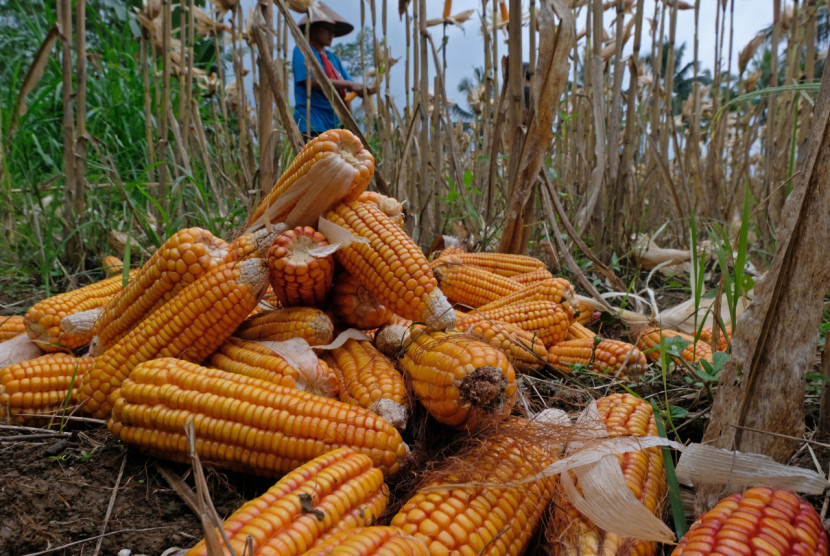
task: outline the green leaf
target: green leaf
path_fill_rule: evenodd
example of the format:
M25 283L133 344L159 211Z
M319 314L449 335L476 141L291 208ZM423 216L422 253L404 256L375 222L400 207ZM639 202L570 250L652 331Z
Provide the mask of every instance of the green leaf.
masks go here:
M672 419L682 419L687 417L689 413L685 408L679 406L673 405L669 405L669 414Z
M817 381L830 382L830 376L826 376L821 374L815 373L807 373L806 378L809 381Z
M464 173L462 180L465 187L469 189L473 181L473 175L471 171L472 170L467 169Z
M693 343L678 336L673 336L671 337L663 337L663 345L667 354L674 357L680 357L683 352L688 345Z

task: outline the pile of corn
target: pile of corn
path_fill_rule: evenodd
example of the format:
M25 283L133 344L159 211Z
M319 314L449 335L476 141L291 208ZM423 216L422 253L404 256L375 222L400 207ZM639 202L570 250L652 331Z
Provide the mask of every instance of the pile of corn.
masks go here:
M588 371L634 380L644 373L660 341L661 330L641 330L635 345L597 336L589 327L593 312L577 302L570 282L550 274L542 262L529 256L466 252L451 246L430 261L403 229L402 203L365 190L374 169L371 156L350 132L329 131L307 144L250 218L247 232L229 243L198 227L175 232L125 284L119 261L106 260L109 279L37 302L23 317L0 317L0 342L30 339L47 354L0 368L0 418L33 425L72 411L106 421L110 431L125 443L158 458L190 462L186 423L192 424L197 454L205 464L281 479L264 494L241 508L223 523L223 538L241 555L249 542L257 554L521 554L544 518L547 547L552 554L611 554L636 547L637 554L653 554L657 543L620 538L600 530L564 499L555 476L522 482L559 457L528 438L495 432L454 458L475 471L468 479L476 484L507 483L500 488L456 485L461 478L451 474L426 482L392 517L384 517L390 492L384 482L408 464L407 418L418 403L438 422L468 433L500 421L530 432L541 425L515 414L519 373ZM666 486L661 453L654 448L618 456L629 488L655 515L661 515ZM610 436L657 434L650 405L626 394L599 399L598 409ZM711 347L692 338L688 359L712 359ZM188 552L199 555L223 543L217 530ZM793 502L792 523L812 522L803 507ZM777 514L753 530L756 537L782 520ZM677 549L688 555L702 542L696 540ZM815 554L827 543L816 530ZM801 535L786 542L809 542Z

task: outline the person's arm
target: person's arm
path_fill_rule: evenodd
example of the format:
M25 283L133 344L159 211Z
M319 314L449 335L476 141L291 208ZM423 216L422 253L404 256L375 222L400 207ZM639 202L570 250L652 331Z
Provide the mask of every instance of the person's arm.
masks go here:
M337 89L345 89L356 93L360 96L363 96L363 84L359 82L342 79L330 79L333 85ZM312 77L310 78L311 84L311 88L315 90L322 91L322 87L319 81ZM375 86L367 86L367 94L374 94L375 90Z

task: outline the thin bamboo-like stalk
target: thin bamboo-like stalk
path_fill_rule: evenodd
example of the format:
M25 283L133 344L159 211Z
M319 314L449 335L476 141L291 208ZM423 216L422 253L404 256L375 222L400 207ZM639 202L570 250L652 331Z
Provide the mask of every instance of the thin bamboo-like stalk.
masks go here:
M159 129L157 149L159 164L159 174L158 187L155 193L155 198L165 213L169 214L169 204L168 177L169 169L168 165L169 157L168 146L169 124L171 61L169 56L172 40L172 27L171 0L162 0L162 75L161 102L158 115ZM151 212L156 218L160 231L162 223L161 215L155 204L151 204Z
M765 134L765 178L766 186L765 197L769 199L768 211L772 227L777 226L780 219L780 211L783 204L783 195L779 187L779 174L775 166L776 143L777 101L776 95L769 95L765 98L767 115ZM773 87L778 86L778 49L781 36L781 0L773 0L773 31L770 46L770 72L768 86Z
M57 16L60 28L62 83L62 107L63 113L62 120L63 134L64 192L68 209L65 213L64 237L72 237L77 230L81 217L75 210L76 206L75 196L78 189L75 159L75 138L76 134L75 121L73 73L72 64L72 49L71 45L73 25L72 18L72 5L71 0L59 0L57 7ZM65 257L74 265L81 263L83 252L72 242L67 242Z
M421 154L418 180L423 186L429 183L430 134L429 129L430 116L429 109L429 63L427 53L426 34L427 30L426 23L426 0L417 0L417 15L416 24L419 31L419 37L416 66L418 67L418 81L420 90L418 96L420 121L419 150ZM419 204L421 208L420 221L420 226L413 237L416 241L420 240L420 232L425 229L431 229L432 223L426 219L426 209L430 204L430 196L421 196Z
M72 215L80 219L83 217L86 204L85 199L87 187L86 176L87 144L87 130L86 125L87 113L86 109L87 87L86 32L86 0L76 0L76 61L77 91L75 99L76 111L76 128L73 160L74 164L74 177L75 181L73 194L70 198L72 202ZM68 247L78 253L78 257L82 259L83 243L79 229L68 241Z
M270 72L265 69L265 65L270 65L273 55L273 5L271 0L260 0L256 8L263 17L265 38L259 46L260 81L257 120L259 131L260 190L263 197L269 193L275 182L275 162L274 158L275 146L275 135L273 131L273 98L272 89L279 86L277 83L272 83L269 78ZM252 24L251 32L254 33Z
M615 50L613 69L612 94L608 124L608 136L609 154L607 158L607 171L606 178L608 184L619 183L620 168L622 152L619 148L622 120L621 122L622 106L622 86L624 66L623 55L624 25L624 0L616 0L616 9ZM609 230L618 230L621 226L620 221L622 216L621 212L616 211L615 202L621 202L625 195L618 189L609 198L610 215L608 214ZM634 127L631 121L626 124ZM615 235L611 237L620 237Z

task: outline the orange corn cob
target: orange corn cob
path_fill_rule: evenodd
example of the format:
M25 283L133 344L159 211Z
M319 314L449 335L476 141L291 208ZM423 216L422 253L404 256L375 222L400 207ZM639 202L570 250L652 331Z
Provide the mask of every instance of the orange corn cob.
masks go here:
M370 191L364 191L356 200L360 202L374 204L392 220L398 226L403 227L405 215L403 203L394 198L386 196L376 192Z
M231 336L212 354L208 361L211 367L263 380L284 386L295 388L323 396L336 398L340 390L340 384L334 371L322 361L318 360L314 369L298 369L268 347L252 341L247 341Z
M427 482L401 509L392 519L390 524L423 541L432 555L463 555L516 556L524 553L536 527L540 522L553 495L556 483L556 477L549 477L509 487L476 486L481 483L520 483L553 462L555 458L531 441L497 433L459 454L456 465L465 475L457 475L450 470L446 477ZM450 484L470 486L449 486L431 491L426 489Z
M307 143L249 218L248 231L273 223L285 223L291 228L302 225L315 225L319 215L341 200L352 201L364 191L374 173L374 159L358 138L349 131L341 129L332 129L321 134Z
M446 19L450 17L452 6L452 0L444 0L444 6L442 15L443 19Z
M0 343L15 337L25 332L24 317L19 315L12 315L10 316L0 316Z
M284 225L267 229L262 229L254 232L244 233L232 241L227 248L227 253L224 257L224 261L227 262L232 260L239 261L254 257L263 258L267 258L268 251L274 241L279 234L288 229Z
M552 280L554 277L548 270L542 269L512 276L511 278L515 281L525 286L530 285L548 280Z
M61 411L66 402L73 379L88 370L94 362L92 358L86 357L77 358L69 354L61 353L53 353L8 366L0 370L0 419L10 417L14 423L33 424L46 418L50 418Z
M687 334L681 332L653 327L647 327L640 330L634 330L633 333L636 338L636 346L645 354L649 361L656 363L660 361L660 344L661 336L664 338L679 337L691 343L686 346L681 354L682 359L690 362L694 362L700 360L705 360L711 363L713 359L711 347L702 341L695 342L693 337Z
M394 314L363 286L350 272L344 271L339 274L333 285L331 297L330 309L335 319L348 326L364 330L377 328L389 322Z
M395 473L408 450L397 430L378 416L364 409L302 391L243 376L207 368L180 359L162 358L139 364L115 393L115 403L108 428L126 444L138 446L151 455L179 462L189 462L189 448L184 429L185 422L192 421L195 429L196 450L202 460L224 468L240 470L264 476L279 476L334 448L349 447L370 457L373 464L387 474Z
M423 541L407 534L401 528L386 526L372 526L353 529L339 533L330 537L326 540L315 545L313 549L305 553L304 556L431 556Z
M595 309L593 305L586 300L577 296L576 302L574 304L578 314L575 316L575 320L584 325L587 325L599 319L600 313Z
M108 418L114 401L112 395L134 367L144 361L160 357L180 357L189 361L202 361L222 343L246 317L256 305L267 286L267 263L262 259L256 258L238 262L226 263L211 270L185 288L96 359L95 366L82 376L79 392L79 401L85 403L84 410L97 418Z
M412 390L426 410L441 423L458 428L477 429L487 417L505 418L510 412L517 399L517 387L514 370L504 353L488 344L461 335L434 331L428 332L422 327L414 327L410 343L399 363L411 385Z
M71 314L105 306L110 301L122 290L122 277L119 275L99 281L84 287L50 297L37 303L28 310L24 318L27 333L32 340L45 351L60 351L72 348L62 345L58 338L62 319ZM130 272L131 279L135 278L135 272Z
M123 270L123 261L117 257L112 255L103 257L102 261L102 266L107 276L108 277L112 277L117 275L121 275Z
M568 331L567 340L586 339L592 339L598 335L596 333L588 328L578 321L576 320L569 325Z
M454 257L442 257L433 262L431 266L442 292L453 302L476 308L516 292L522 289L522 285L509 278L501 276L480 268L463 264L458 258Z
M546 265L540 260L526 255L498 253L468 252L454 248L444 249L439 259L455 258L459 262L467 266L472 266L506 277L513 277L537 271L546 271Z
M513 324L524 330L535 333L537 338L548 348L566 339L571 320L567 312L557 303L550 301L531 301L507 306L502 308L487 310L478 309L477 313L483 317Z
M568 373L572 371L574 365L587 366L590 371L602 374L614 376L620 375L633 379L640 376L646 371L648 364L645 355L634 346L625 342L614 340L604 340L597 337L571 340L560 342L548 349L547 360L551 365L561 371Z
M366 287L382 303L391 310L405 318L426 323L432 329L447 330L455 326L455 316L446 298L439 288L424 254L411 238L374 205L355 202L340 204L326 214L325 218L368 240L368 244L356 242L335 252L336 259Z
M551 301L559 304L571 314L575 315L576 300L573 285L566 279L559 277L528 285L516 292L477 308L481 311L486 311L503 308L512 305L533 301Z
M646 556L655 554L657 542L621 537L601 530L572 506L563 490L554 499L554 528L550 529L548 540L554 547L556 556L573 556L591 554L628 554ZM662 454L659 448L648 448L638 452L630 452L617 455L627 485L636 498L655 515L660 516L667 486ZM656 423L650 404L628 393L608 396L597 400L597 409L600 417L606 426L609 437L633 435L645 435L654 436L658 434Z
M103 311L103 308L94 308L89 310L71 314L62 319L60 324L57 341L62 346L68 349L76 349L90 343L93 337L93 332L94 324Z
M820 517L813 507L794 493L786 490L766 487L756 487L724 498L710 510L697 519L672 552L672 556L701 556L713 554L772 554L810 556L824 556L828 554L828 538Z
M500 16L500 21L503 23L509 21L509 14L506 2L505 0L501 0L499 4Z
M296 338L304 338L311 346L324 345L330 343L333 337L333 325L330 318L321 310L310 307L288 307L263 312L247 319L242 323L234 334L238 337L247 340L267 340L280 342Z
M404 380L392 362L369 342L349 339L340 347L332 350L325 358L331 368L336 374L340 383L340 401L365 408L379 415L399 430L404 430L406 423L408 402Z
M383 326L377 330L374 336L374 342L375 346L380 352L389 357L396 359L400 357L409 343L410 339L410 328L413 322L401 318L395 315L392 321Z
M113 345L139 323L172 298L183 288L212 268L221 264L222 257L227 256L227 244L206 230L199 228L189 228L178 231L165 242L140 269L137 274L124 289L107 304L93 331L95 338L90 348L90 355L99 355Z
M461 332L470 335L495 347L507 354L511 362L515 367L525 370L534 370L543 367L547 355L547 351L542 341L534 337L533 333L523 330L516 325L494 320L489 320L477 314L463 313L457 312L457 329Z
M283 306L323 306L332 283L333 273L333 255L317 256L313 250L329 246L324 235L307 226L286 231L275 238L267 254L269 264L271 285Z
M250 535L254 555L298 556L335 534L373 524L385 510L388 495L381 471L374 467L370 458L349 448L338 448L313 459L287 474L261 496L246 503L223 522L222 526L228 539L228 545L238 555L245 553ZM211 554L204 539L187 552L185 556L205 556ZM223 549L221 554L231 554L220 540Z
M715 351L725 352L728 348L732 337L732 327L726 326L726 332L720 329L718 344ZM707 327L702 329L699 336L699 340L711 345L713 335L713 331L712 327Z

